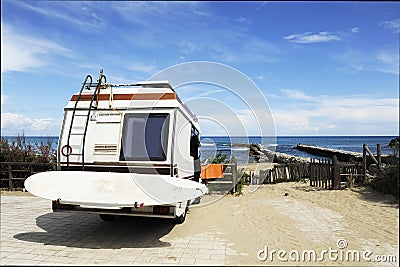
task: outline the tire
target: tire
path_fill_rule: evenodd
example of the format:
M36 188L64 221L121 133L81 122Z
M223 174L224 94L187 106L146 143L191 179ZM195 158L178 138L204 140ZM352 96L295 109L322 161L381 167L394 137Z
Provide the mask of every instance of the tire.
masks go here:
M186 208L184 212L181 216L176 216L174 219L175 224L181 224L185 221L187 212L189 208L189 205L190 201L188 201L187 204Z
M104 221L111 221L115 220L116 215L115 217L115 215L105 214L99 214L100 218Z
M196 197L195 199L191 204L193 205L200 204L200 197Z
M186 210L183 215L175 217L174 219L174 223L177 224L181 224L185 221L186 215Z

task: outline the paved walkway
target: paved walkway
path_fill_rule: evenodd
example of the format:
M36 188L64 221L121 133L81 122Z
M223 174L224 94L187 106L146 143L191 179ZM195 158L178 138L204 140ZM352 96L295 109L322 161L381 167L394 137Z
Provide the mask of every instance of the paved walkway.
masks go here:
M217 229L206 233L193 235L182 238L168 238L168 234L175 226L170 220L151 218L125 217L112 222L104 222L95 214L67 213L52 213L50 201L35 197L21 196L1 196L1 208L0 265L145 265L225 265L234 264L228 258L237 253L230 248L232 244L223 239Z

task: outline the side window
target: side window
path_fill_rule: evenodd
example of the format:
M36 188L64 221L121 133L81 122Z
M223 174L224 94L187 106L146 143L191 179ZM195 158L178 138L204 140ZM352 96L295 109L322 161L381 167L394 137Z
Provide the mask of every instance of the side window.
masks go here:
M199 159L199 149L200 145L199 134L198 130L196 128L192 127L190 143L190 156L194 157L195 161L197 159Z
M166 155L169 127L169 114L125 114L124 123L122 134L120 158L121 161L162 161L166 159Z

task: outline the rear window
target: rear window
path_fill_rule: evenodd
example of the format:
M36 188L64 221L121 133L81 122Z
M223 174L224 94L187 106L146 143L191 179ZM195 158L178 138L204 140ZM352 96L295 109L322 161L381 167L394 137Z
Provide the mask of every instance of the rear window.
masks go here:
M125 114L124 121L121 144L120 161L162 161L166 160L166 153L168 136L169 122L169 113L155 114Z

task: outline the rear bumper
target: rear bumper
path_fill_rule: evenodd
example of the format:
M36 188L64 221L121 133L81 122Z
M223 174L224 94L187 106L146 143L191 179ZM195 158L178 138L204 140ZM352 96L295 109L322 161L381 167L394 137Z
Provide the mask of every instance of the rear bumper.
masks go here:
M52 210L55 212L77 212L99 214L104 214L126 216L148 217L165 218L175 218L175 206L166 205L158 206L133 207L125 207L112 209L106 208L87 207L76 204L69 204L61 203L57 199L52 202Z

